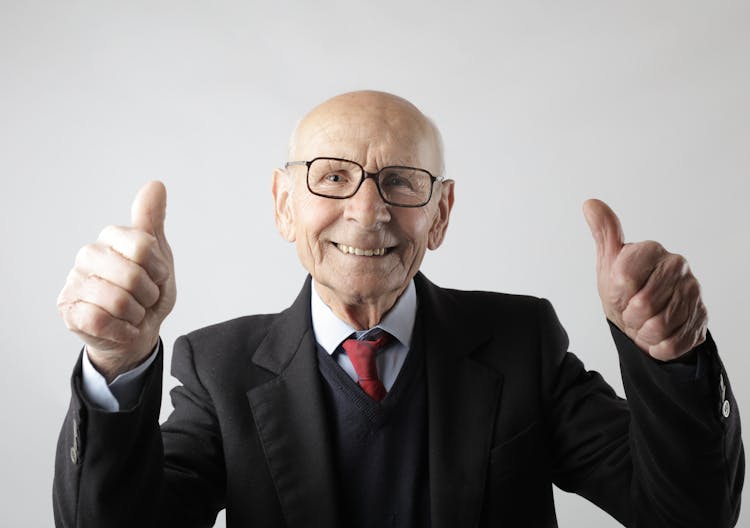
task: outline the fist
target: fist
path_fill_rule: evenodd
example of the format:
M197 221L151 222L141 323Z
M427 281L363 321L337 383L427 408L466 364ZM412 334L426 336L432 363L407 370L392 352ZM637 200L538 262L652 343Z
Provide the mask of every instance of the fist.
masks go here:
M154 181L143 186L135 197L131 210L132 226L109 226L103 229L96 242L82 247L76 257L75 263L57 300L58 309L68 329L80 336L84 342L92 364L110 381L118 375L134 367L149 355L158 341L160 325L172 309L176 299L173 257L164 232L164 223L166 212L166 189L162 183Z
M700 285L689 269L688 263L682 256L667 252L659 243L651 241L626 244L619 219L604 202L592 199L585 202L583 208L585 217L596 243L598 292L607 318L634 341L641 349L657 359L664 361L676 359L704 341L707 328L707 312L701 298Z

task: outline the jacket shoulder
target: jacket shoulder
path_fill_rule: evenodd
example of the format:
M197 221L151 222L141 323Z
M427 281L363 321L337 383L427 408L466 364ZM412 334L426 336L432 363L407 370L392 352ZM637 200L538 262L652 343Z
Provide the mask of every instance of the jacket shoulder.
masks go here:
M520 324L528 325L531 320L537 320L547 312L554 312L548 300L536 296L498 292L474 290L463 290L433 286L426 289L426 300L432 305L435 310L448 314L461 314L462 318L472 321L480 325L494 327L499 323L504 327Z
M267 314L246 315L206 326L192 331L183 336L195 345L202 344L210 344L221 345L233 342L241 341L245 343L260 342L279 317L279 313Z
M184 361L187 356L195 369L202 371L207 368L212 371L222 370L226 367L231 369L247 362L279 319L280 314L261 314L244 316L221 322L197 329L177 338L174 344L173 361L173 375L175 367L175 363Z
M438 288L442 293L460 303L468 305L477 305L499 307L505 307L517 309L537 309L540 302L544 302L546 300L539 297L529 295L500 292L477 290L463 290L447 288Z

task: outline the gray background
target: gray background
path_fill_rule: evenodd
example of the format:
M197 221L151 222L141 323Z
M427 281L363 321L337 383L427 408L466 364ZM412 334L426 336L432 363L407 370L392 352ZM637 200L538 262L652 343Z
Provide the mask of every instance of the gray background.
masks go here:
M52 526L50 491L56 435L69 398L68 377L80 347L56 314L55 299L78 248L94 239L104 224L129 222L129 205L138 187L148 179L161 178L169 190L167 232L176 256L178 304L162 329L166 343L196 327L243 314L281 310L293 299L304 277L293 249L274 232L269 186L271 170L285 160L285 144L295 120L311 106L334 94L361 87L388 90L409 98L436 120L445 135L448 175L457 181L457 201L445 245L426 259L423 269L433 281L445 286L518 292L550 297L571 337L571 348L622 392L617 362L595 290L594 247L579 208L592 195L606 200L621 217L628 240L654 239L687 256L703 286L714 333L747 420L750 401L747 348L740 336L747 324L750 138L749 3L665 1L486 2L482 3L373 1L219 2L0 1L0 217L2 297L0 312L4 365L0 370L1 414L0 526ZM581 498L556 493L562 527L609 527L617 524ZM750 526L747 513L739 525Z

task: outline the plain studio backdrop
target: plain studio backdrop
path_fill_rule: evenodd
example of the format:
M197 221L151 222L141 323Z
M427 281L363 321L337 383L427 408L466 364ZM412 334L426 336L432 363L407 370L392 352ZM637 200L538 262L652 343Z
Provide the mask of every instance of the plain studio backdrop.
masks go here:
M305 276L294 251L274 230L270 190L271 170L286 161L285 145L295 121L312 106L335 94L359 88L385 89L410 99L437 122L446 140L447 176L455 179L457 197L445 246L427 256L422 270L440 286L533 294L550 298L571 338L571 349L622 393L617 359L595 288L594 245L580 209L588 196L606 200L621 217L627 240L653 239L686 256L702 285L713 331L747 424L750 417L750 361L743 333L748 326L750 195L750 3L742 2L631 1L503 2L382 1L52 2L2 0L0 7L0 214L2 298L0 317L3 344L0 524L4 527L51 527L51 486L56 439L69 399L69 376L81 346L58 317L54 302L79 247L94 240L105 224L129 224L129 206L138 188L149 179L163 179L168 190L167 234L175 254L179 302L161 330L168 349L181 333L239 315L282 310L293 300ZM617 523L582 498L556 491L561 527L615 527ZM171 410L165 392L163 418ZM750 526L746 511L739 526ZM166 373L167 389L176 382Z

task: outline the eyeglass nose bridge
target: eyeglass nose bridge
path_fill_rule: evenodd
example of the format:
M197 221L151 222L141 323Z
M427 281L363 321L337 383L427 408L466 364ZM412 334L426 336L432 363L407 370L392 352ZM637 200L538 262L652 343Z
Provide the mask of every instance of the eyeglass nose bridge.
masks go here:
M364 182L368 179L372 179L375 185L377 190L380 197L386 205L391 204L384 195L380 185L379 179L380 171L372 172L367 172L364 168L360 166L362 176L359 183L352 193L348 196L350 198L357 194Z

